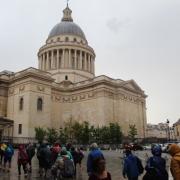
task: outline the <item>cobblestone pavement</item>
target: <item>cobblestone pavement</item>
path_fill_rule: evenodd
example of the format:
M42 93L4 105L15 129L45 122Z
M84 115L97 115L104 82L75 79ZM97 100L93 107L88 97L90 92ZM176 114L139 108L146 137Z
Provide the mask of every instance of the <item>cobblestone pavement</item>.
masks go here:
M107 170L111 173L112 177L112 180L124 180L124 178L122 176L122 161L123 155L122 151L105 151L103 152L106 159L107 165ZM22 180L26 179L33 180L39 180L44 178L40 178L38 172L38 162L35 156L33 159L33 165L32 174L29 174L27 178L24 177L23 172L22 175L20 177L18 176L17 165L17 152L16 150L12 163L12 168L10 172L2 172L4 171L0 170L0 180ZM86 169L87 153L85 153L85 157L83 161L82 170L82 172L79 167L78 170L76 180L86 180L88 179L86 171ZM144 166L147 159L151 154L149 151L138 151L134 153L142 160ZM165 157L167 161L167 170L169 171L169 166L170 158L167 154L163 154L163 157ZM170 175L170 180L172 180L171 174L169 173ZM143 177L138 178L141 180L142 178ZM51 179L53 178L48 178Z

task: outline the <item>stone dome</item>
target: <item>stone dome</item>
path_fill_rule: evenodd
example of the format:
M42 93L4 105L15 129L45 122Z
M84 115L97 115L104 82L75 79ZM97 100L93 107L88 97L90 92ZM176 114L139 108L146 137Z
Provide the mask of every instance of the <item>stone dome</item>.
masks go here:
M50 38L55 36L64 35L75 35L80 37L86 40L86 38L83 31L82 30L78 25L73 22L69 21L63 21L61 22L56 25L55 26L50 32L49 36L47 37Z
M85 41L86 39L86 38L83 31L82 30L78 25L74 23L72 18L71 15L72 11L71 10L68 6L68 3L67 6L63 11L63 17L60 23L57 24L51 31L48 37L49 38L51 38L55 36L64 35L73 35L78 36L84 39Z

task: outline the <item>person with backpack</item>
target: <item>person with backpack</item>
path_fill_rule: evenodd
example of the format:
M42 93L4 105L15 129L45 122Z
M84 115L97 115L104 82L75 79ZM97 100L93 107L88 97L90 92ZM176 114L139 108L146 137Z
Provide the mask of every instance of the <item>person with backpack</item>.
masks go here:
M175 144L171 144L168 149L169 154L172 156L170 167L171 173L174 179L175 180L180 180L180 148L179 146Z
M130 149L126 149L125 151L125 155L126 155L124 159L123 168L123 176L125 179L127 175L128 179L129 180L138 180L138 176L143 173L144 168L143 167L141 161L137 156L133 155Z
M160 145L154 145L152 148L151 153L152 151L153 156L148 159L147 164L145 168L146 169L146 173L143 178L143 180L168 180L168 174L166 170L166 163L165 159L161 157L162 152L161 147Z
M94 171L93 166L93 161L98 158L100 158L105 159L103 154L98 148L98 147L97 143L92 143L90 147L91 149L91 151L88 156L87 163L87 172L89 176L92 174L93 174L93 169Z
M98 158L96 158L93 162L93 167L92 165L93 169L93 173L89 176L89 180L111 180L111 175L110 173L106 171L106 163L104 159L105 158L100 157Z
M55 163L52 168L52 170L51 170L53 175L58 178L60 174L61 177L68 178L73 178L75 174L75 169L73 159L71 159L71 158L67 152L68 151L62 148L61 153L60 152ZM60 171L59 173L57 172Z
M32 158L34 157L35 153L35 148L33 144L31 143L30 142L26 148L26 150L28 157L29 171L31 174L32 170Z
M52 153L49 147L47 147L47 145L43 143L42 143L38 149L37 153L37 157L39 161L39 170L40 176L43 176L43 171L45 171L44 177L46 177L48 172L48 170L50 170L52 166Z
M11 163L12 157L14 154L14 150L11 144L8 144L5 150L4 155L4 170L6 170L6 165L8 162L8 167L7 171L9 172L11 167Z
M27 165L28 161L29 157L28 159L28 154L27 153L24 145L20 145L18 151L18 155L17 160L18 158L17 162L18 166L18 172L20 177L21 173L21 165L23 168L25 177L27 177Z

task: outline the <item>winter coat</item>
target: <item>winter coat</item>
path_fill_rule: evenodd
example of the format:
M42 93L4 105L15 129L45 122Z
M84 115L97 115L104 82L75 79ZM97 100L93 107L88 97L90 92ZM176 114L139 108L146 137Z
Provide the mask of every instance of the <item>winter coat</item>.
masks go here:
M29 159L26 151L24 147L23 149L20 148L18 152L18 164L27 164L28 163L28 159Z
M14 150L12 146L11 145L7 146L7 148L5 150L4 154L5 158L12 158L13 154L14 154Z
M87 170L88 174L94 173L93 172L93 161L98 158L102 157L104 160L104 157L101 151L97 148L95 149L94 149L89 153L87 161Z
M124 160L123 175L127 175L127 176L129 179L138 177L139 175L139 173L137 161L137 157L132 154L130 154L126 156Z
M166 163L165 159L160 156L152 156L154 157L150 157L147 162L147 164L145 168L147 172L145 177L144 178L144 179L145 180L145 178L146 177L149 175L153 176L151 177L157 180L168 180L168 174L166 170Z
M37 155L39 162L40 167L47 169L50 169L52 165L52 154L49 148L47 147L45 146L47 145L41 145L41 146L38 150Z
M29 145L26 150L29 158L29 160L31 160L35 154L35 147L33 145Z
M178 145L174 144L172 144L169 149L169 153L170 153L172 157L170 167L171 172L174 179L175 180L180 180L180 147Z

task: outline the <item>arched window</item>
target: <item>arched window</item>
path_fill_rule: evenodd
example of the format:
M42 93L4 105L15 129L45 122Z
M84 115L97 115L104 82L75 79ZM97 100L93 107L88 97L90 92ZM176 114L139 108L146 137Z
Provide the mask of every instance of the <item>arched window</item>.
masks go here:
M68 76L66 74L65 79L66 80L68 80Z
M42 98L38 98L37 101L37 109L38 111L42 111L43 107L43 102Z
M24 102L23 96L22 98L21 96L19 103L19 110L23 110Z
M78 41L76 40L78 39L74 38L74 42Z

